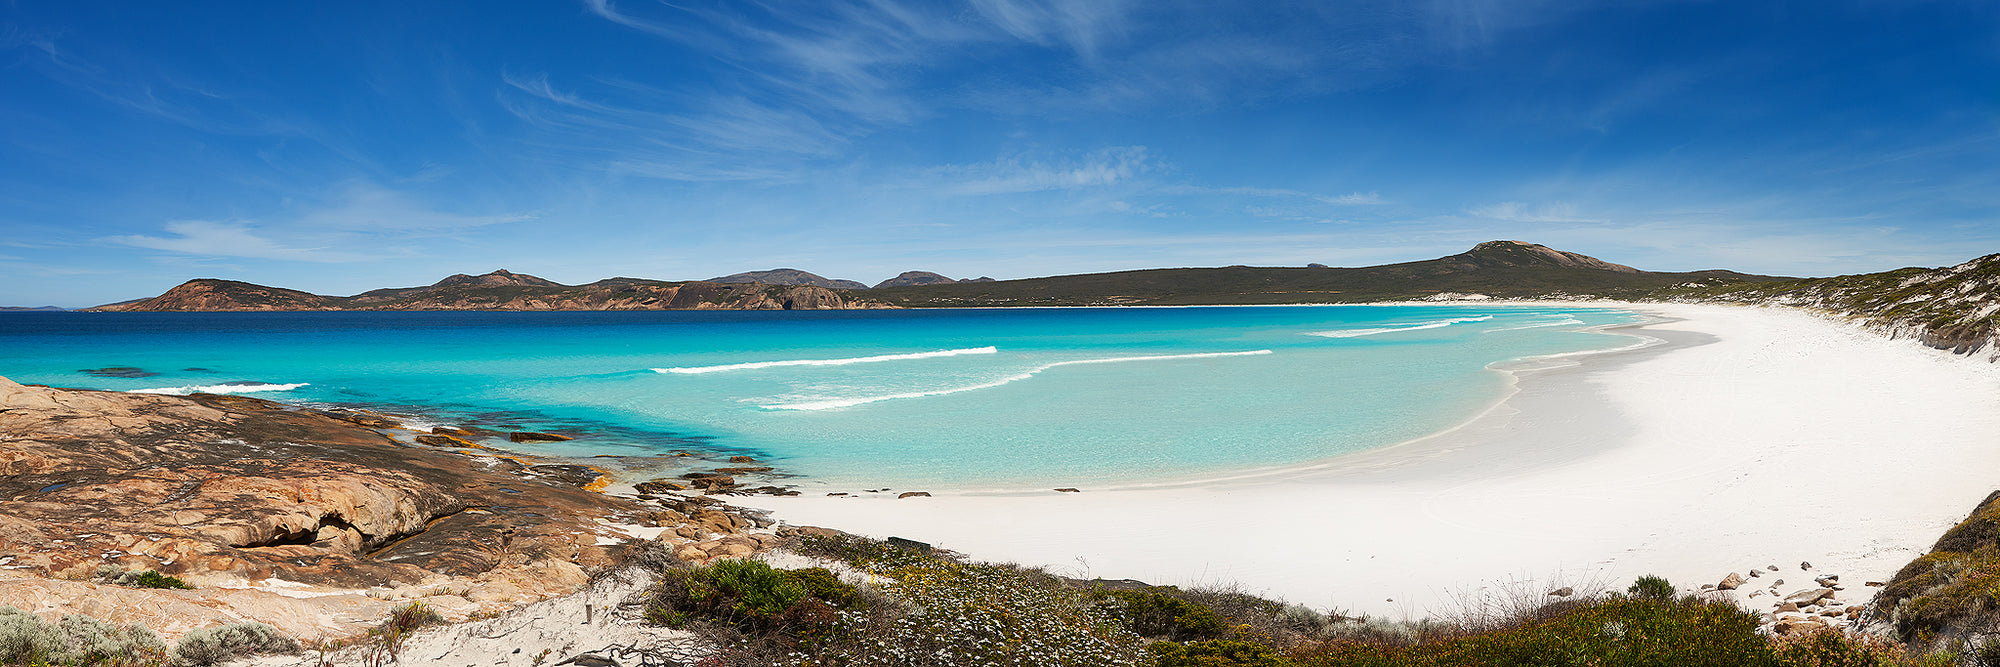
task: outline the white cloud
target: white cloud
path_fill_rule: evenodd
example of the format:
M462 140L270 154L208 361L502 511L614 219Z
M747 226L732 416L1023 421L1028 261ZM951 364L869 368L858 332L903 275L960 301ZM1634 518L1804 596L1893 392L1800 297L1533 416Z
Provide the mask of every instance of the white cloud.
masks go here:
M100 240L112 243L207 258L230 257L328 263L364 262L420 254L412 242L425 238L449 235L470 229L533 219L535 215L523 213L477 216L443 212L419 204L406 194L359 182L343 189L332 205L306 210L280 222L192 220L168 221L162 227L163 235L136 234L109 236Z
M170 236L127 235L108 237L108 241L138 247L207 257L241 257L265 259L320 262L353 262L368 259L366 255L325 250L321 248L294 248L258 235L252 226L244 223L189 220L168 222L163 227Z
M1475 207L1466 210L1466 214L1474 217L1505 221L1539 223L1572 223L1601 222L1601 220L1581 216L1578 211L1578 207L1573 204L1561 202L1533 205L1515 201L1507 201Z
M1104 187L1118 185L1152 169L1154 165L1143 145L1102 149L1091 152L1080 159L1049 162L1006 158L992 162L968 165L951 165L932 169L930 176L946 182L938 190L949 194L970 195L987 195Z
M1213 187L1180 185L1161 188L1162 192L1168 194L1222 194L1284 199L1289 198L1306 199L1325 204L1343 206L1368 206L1389 204L1376 192L1355 192L1339 195L1329 195L1290 189L1254 187Z

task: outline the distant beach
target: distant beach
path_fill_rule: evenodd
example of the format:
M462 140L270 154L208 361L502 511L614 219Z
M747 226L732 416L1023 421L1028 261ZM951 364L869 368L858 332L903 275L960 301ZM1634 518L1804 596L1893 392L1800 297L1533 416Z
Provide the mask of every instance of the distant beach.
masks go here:
M1567 357L1554 367L1514 372L1514 393L1468 424L1405 444L1261 476L1191 485L998 495L940 493L928 498L805 496L748 500L790 522L920 540L988 559L1043 565L1073 576L1141 579L1155 584L1230 584L1304 604L1389 616L1420 616L1449 609L1479 590L1542 593L1565 585L1585 590L1650 572L1690 589L1754 567L1781 565L1794 579L1784 591L1811 583L1799 570L1841 575L1854 601L1873 594L1866 581L1885 581L1993 489L1990 472L2000 465L2000 368L1793 310L1707 305L1624 304L1658 320L1619 328L1647 344L1611 352Z

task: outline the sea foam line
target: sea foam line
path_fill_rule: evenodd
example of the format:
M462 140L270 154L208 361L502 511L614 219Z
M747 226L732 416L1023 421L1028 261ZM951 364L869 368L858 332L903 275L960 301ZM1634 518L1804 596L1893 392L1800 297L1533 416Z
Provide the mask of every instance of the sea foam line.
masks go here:
M997 348L993 346L959 349L835 359L769 361L693 367L651 368L656 373L697 374L791 366L836 366L853 364L946 357L977 354L997 354Z
M275 391L288 391L307 386L311 383L299 383L279 384L255 382L246 382L242 383L227 383L215 385L168 387L131 390L125 393L176 395L187 395L196 393L217 394L232 394Z
M989 382L953 388L872 396L826 399L762 405L758 407L770 410L798 410L807 411L832 409L890 400L930 397L993 388L1030 378L1044 371L1063 366L1148 361L1193 359L1261 355L1273 354L1271 350L1265 350L1124 357L1062 361L1041 365L1020 373Z
M1548 327L1561 326L1583 325L1586 322L1573 318L1567 318L1555 321L1532 323L1518 326L1488 329L1486 333Z
M1448 319L1396 327L1353 329L1336 330L1315 332L1309 332L1308 335L1336 338L1347 338L1405 331L1410 331L1446 327L1456 323L1486 321L1493 319L1493 315Z

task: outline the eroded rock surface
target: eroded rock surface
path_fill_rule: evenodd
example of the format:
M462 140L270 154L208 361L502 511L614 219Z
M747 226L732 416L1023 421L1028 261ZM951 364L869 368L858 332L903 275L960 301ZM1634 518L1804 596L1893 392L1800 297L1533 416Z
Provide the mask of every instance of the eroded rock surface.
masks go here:
M730 538L756 525L714 501L669 499L686 513L582 489L583 466L530 466L503 455L470 455L399 442L380 431L395 422L365 415L333 416L253 398L211 395L161 396L23 386L0 377L0 602L43 614L82 613L146 624L169 635L218 620L261 620L309 639L360 632L395 600L426 599L452 616L498 610L573 592L654 529L672 546L703 541L718 554L736 555L751 538ZM85 583L104 565L172 574L198 587L194 592L126 589ZM698 548L689 557L712 557Z

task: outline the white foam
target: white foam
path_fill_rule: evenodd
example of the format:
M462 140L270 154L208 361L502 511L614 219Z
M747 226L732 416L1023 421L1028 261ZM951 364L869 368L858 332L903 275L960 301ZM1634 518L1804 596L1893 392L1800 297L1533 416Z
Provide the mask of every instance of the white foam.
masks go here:
M846 407L890 400L931 397L993 388L1030 378L1044 371L1061 366L1149 361L1176 360L1244 356L1272 354L1271 349L1250 351L1202 353L1103 358L1053 362L993 381L971 385L941 389L860 397L850 397L804 400L786 403L766 404L758 407L773 410L822 410Z
M1487 321L1493 319L1492 314L1477 317L1455 318L1394 327L1334 330L1307 333L1310 335L1333 338L1347 338L1406 331L1440 328L1463 322Z
M196 393L217 394L232 394L277 391L288 391L307 386L311 383L299 383L279 384L254 382L230 383L214 385L186 386L131 390L125 393L176 395L187 395Z
M1528 329L1561 326L1573 326L1586 324L1582 321L1574 318L1567 317L1560 320L1544 322L1537 322L1518 326L1497 328L1486 330L1487 333Z
M769 361L693 367L653 368L654 373L697 374L791 366L837 366L853 364L922 359L978 354L997 354L997 348L993 346L986 347L944 350L916 353L893 354L839 359Z

